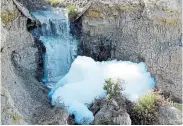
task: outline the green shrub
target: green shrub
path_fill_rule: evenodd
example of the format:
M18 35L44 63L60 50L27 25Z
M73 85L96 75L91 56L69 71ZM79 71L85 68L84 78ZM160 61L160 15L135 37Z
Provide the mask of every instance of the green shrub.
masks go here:
M71 19L72 19L76 17L78 13L78 8L70 4L67 6L69 17Z
M140 112L154 112L156 108L156 103L158 98L155 93L151 93L153 92L149 93L146 95L141 97L138 102L135 106L135 108L134 106L135 111Z
M122 86L121 88L122 81L120 80L115 81L110 78L106 80L105 79L105 83L103 89L106 90L108 99L110 100L111 99L114 97L118 97L121 96Z
M163 100L162 96L157 93L153 92L148 93L147 95L143 96L139 99L138 103L134 104L130 110L130 112L129 113L132 120L132 124L137 125L153 125L157 124L158 111L158 107L162 105L163 101Z

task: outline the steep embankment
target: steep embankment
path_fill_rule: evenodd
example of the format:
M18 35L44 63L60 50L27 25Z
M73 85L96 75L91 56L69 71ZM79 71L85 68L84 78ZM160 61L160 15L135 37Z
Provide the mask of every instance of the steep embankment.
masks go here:
M36 78L36 72L38 68L38 63L41 62L40 55L41 47L27 30L27 21L30 20L30 15L25 13L24 12L29 12L15 0L8 0L1 1L2 6L1 17L1 23L2 23L1 27L2 33L1 48L1 63L2 67L1 72L2 73L1 80L1 111L2 109L1 116L2 114L1 121L2 124L67 124L66 118L68 117L64 110L55 108L51 108L47 99L47 89L43 88ZM21 7L25 11L22 13ZM19 6L20 8L16 8Z
M115 59L127 60L138 62L142 61L146 63L150 72L155 76L157 82L157 86L167 93L174 97L173 100L178 101L182 101L182 61L181 59L182 55L181 50L182 46L181 33L181 0L123 0L119 1L107 0L95 0L87 11L82 18L82 35L81 42L83 53L83 55L91 56L93 58L100 61L110 59L110 58Z

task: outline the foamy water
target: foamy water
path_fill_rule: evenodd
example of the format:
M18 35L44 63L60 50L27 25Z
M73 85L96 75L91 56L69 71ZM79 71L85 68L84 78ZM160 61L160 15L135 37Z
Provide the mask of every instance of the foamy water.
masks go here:
M121 86L125 89L121 92L126 98L134 102L136 102L140 96L142 96L149 92L153 88L155 87L155 81L151 76L149 72L147 72L146 65L143 63L135 63L128 61L120 61L112 60L114 61L96 62L92 58L83 56L78 56L73 62L69 71L67 75L65 75L49 93L49 98L52 99L52 105L59 106L63 106L67 109L69 113L75 115L75 121L79 124L88 124L93 121L94 118L92 113L90 112L85 104L91 104L95 98L102 98L106 96L106 92L103 89L104 84L106 79L111 78L124 80L126 83Z

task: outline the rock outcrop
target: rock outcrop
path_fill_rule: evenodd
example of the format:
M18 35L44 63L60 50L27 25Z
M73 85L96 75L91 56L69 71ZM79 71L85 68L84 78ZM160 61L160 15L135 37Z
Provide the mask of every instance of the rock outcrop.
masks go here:
M19 11L26 17L31 20L33 20L33 19L29 12L23 5L23 4L20 3L15 0L13 0L14 3Z
M158 113L158 119L159 125L181 125L183 123L182 120L182 115L181 111L180 111L177 109L173 107L160 107Z
M119 100L120 99L112 98L111 100L105 99L95 100L95 102L91 105L89 109L91 110L94 115L95 118L92 124L95 125L181 125L182 123L182 115L181 111L174 107L171 107L171 104L163 105L158 105L157 108L153 113L147 110L148 113L141 111L142 113L136 113L134 109L136 103L133 103L123 98ZM143 113L147 115L140 115ZM168 101L163 101L166 102Z
M32 36L27 30L27 23L31 18L27 19L29 18L16 6L20 3L15 4L12 0L2 0L1 3L2 4L1 9L1 33L2 31L1 40L1 85L1 124L11 125L15 124L19 125L24 124L67 124L67 120L68 114L62 108L58 109L52 109L47 98L48 89L44 88L36 79L37 71L40 60L39 56L41 55L39 49L38 44ZM22 5L21 7L24 12L29 12Z
M181 51L182 45L181 34L182 36L181 27L181 0L124 0L94 0L91 6L84 14L82 18L81 44L82 50L82 55L86 55L91 57L97 60L106 60L110 59L129 60L135 62L140 62L142 61L146 63L149 70L155 78L157 82L157 86L161 88L164 92L173 96L173 100L178 101L182 101L182 55Z
M47 2L46 0L15 0L21 3L23 5L30 11L35 11L39 9L49 9L50 7Z
M111 100L98 100L93 103L90 109L93 113L95 116L95 118L93 122L94 125L131 125L131 120L129 114L127 113L125 105L126 105L124 100L119 101L121 102L115 102L117 101L113 99Z

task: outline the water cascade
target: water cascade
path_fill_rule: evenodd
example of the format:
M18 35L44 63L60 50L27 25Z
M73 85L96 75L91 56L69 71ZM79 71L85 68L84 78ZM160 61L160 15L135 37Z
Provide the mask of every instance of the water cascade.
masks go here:
M69 32L70 32L68 16L66 10L62 9L58 9L56 10L52 10L33 12L32 14L36 19L40 21L41 25L41 27L34 30L33 30L32 34L40 40L41 40L46 48L46 52L43 57L44 57L44 72L43 81L47 87L53 87L68 71L73 61L77 54L77 41L71 36Z

